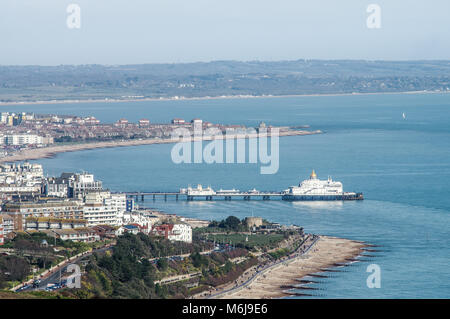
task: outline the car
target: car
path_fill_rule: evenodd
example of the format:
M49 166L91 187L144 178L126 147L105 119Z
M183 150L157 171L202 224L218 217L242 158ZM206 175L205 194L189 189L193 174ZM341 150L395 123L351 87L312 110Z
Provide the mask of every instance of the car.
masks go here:
M49 283L45 289L47 291L51 291L57 289L57 284L53 284Z
M16 292L19 292L27 289L30 288L30 285L26 285L22 287L21 287L16 290Z

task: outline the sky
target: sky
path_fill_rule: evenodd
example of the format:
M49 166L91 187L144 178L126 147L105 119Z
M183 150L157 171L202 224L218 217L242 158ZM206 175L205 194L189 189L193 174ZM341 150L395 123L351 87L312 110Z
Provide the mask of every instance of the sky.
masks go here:
M308 59L420 60L427 59L450 59L450 1L446 0L264 0L0 0L0 65L121 64L196 62L217 60L266 61ZM69 4L76 4L80 9L80 23L78 29L72 12L67 12ZM376 20L372 20L374 11L367 11L370 4L376 4L380 10ZM379 28L373 28L374 22L380 21ZM369 29L367 22L370 15L372 23ZM67 24L68 18L72 24Z

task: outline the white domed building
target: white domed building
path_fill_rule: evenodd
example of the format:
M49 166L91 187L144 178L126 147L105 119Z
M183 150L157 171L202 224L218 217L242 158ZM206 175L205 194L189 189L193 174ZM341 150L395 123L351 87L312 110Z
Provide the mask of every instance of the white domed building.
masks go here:
M303 181L297 186L292 186L283 192L283 200L297 201L318 200L358 200L363 199L362 193L344 192L342 182L333 181L331 177L326 180L320 180L313 169L309 179Z

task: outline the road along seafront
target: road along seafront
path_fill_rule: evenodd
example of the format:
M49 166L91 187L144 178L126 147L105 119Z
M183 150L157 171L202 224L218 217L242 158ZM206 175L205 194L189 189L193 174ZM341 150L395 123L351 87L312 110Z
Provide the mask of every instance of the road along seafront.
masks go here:
M303 277L311 274L315 274L336 266L355 261L357 256L361 255L366 247L370 247L370 245L358 241L326 236L316 236L318 237L312 238L301 247L299 251L289 258L277 262L262 270L258 270L254 268L248 270L236 281L241 283L234 286L227 286L222 288L208 296L202 297L217 299L257 299L280 298L292 295L303 295L298 293L291 292L288 290L296 287L301 281Z
M60 145L38 148L27 149L19 152L18 153L0 158L0 163L22 161L54 157L56 154L61 153L104 148L133 146L157 144L167 144L183 142L183 138L171 139L166 139L153 138L149 139L145 139L113 141L106 141L85 143L81 143L66 145ZM261 134L230 134L226 136L209 136L195 137L191 138L192 142L201 140L206 141L225 139L246 139L266 137L270 137L270 134ZM314 131L296 130L289 130L287 131L281 131L277 134L281 137L286 136L296 136L320 134L324 132L318 130Z

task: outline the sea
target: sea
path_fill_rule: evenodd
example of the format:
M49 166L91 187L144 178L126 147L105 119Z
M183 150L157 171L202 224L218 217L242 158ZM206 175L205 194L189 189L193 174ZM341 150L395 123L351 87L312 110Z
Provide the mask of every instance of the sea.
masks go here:
M280 191L307 179L313 169L322 180L329 176L343 183L345 191L363 192L366 200L351 202L286 202L278 200L260 201L181 201L148 198L143 202L137 202L138 206L153 208L180 215L210 220L219 220L231 215L239 217L258 216L282 224L303 226L306 232L359 240L375 245L374 252L366 252L361 261L328 273L309 286L317 289L307 291L313 296L296 298L450 298L450 94L431 94L392 94L215 99L51 104L1 106L0 111L17 111L94 116L103 122L114 122L123 117L133 122L145 117L154 123L167 123L174 117L187 119L200 118L211 123L258 125L294 126L309 125L311 130L320 130L325 133L316 135L283 137L279 139L279 169L275 174L261 175L261 163L222 164L192 163L174 164L171 155L173 145L165 144L89 150L59 154L53 158L37 160L48 175L58 175L64 172L91 172L112 191L174 191L199 184L217 189L261 190ZM373 268L378 270L379 286L370 285Z

